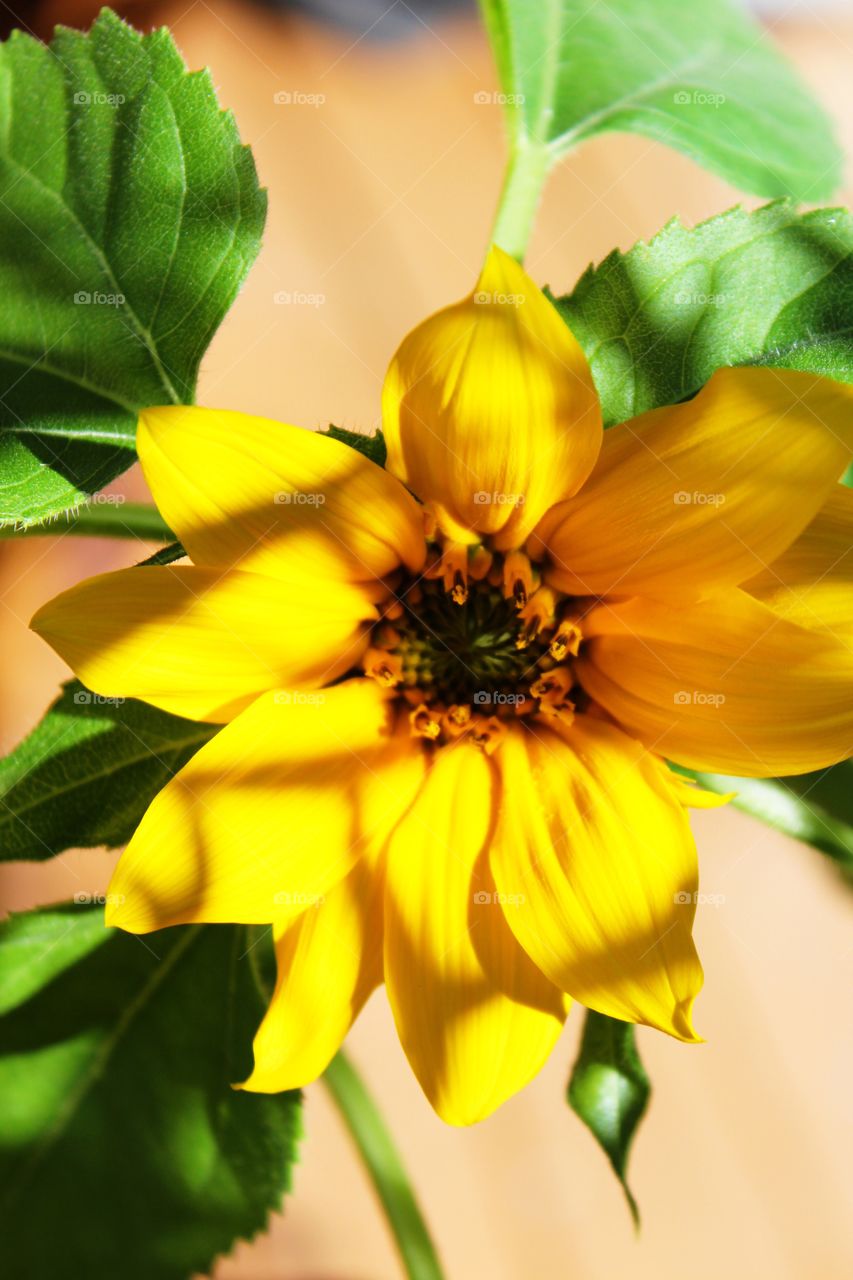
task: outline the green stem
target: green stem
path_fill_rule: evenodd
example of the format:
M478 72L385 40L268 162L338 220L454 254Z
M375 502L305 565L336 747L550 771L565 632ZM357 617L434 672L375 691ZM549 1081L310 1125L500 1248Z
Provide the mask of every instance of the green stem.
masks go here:
M408 1280L442 1280L442 1272L434 1246L397 1151L380 1113L357 1072L343 1052L339 1051L328 1067L323 1078L352 1136L382 1204L405 1268Z
M68 533L78 536L138 538L147 541L174 542L174 535L153 505L148 504L101 501L84 507L75 513L70 512L48 522L18 527L8 525L0 527L0 538L14 538L40 536L56 536Z
M492 241L519 261L523 261L544 184L556 159L545 144L534 142L519 143L511 156L499 202L492 234Z

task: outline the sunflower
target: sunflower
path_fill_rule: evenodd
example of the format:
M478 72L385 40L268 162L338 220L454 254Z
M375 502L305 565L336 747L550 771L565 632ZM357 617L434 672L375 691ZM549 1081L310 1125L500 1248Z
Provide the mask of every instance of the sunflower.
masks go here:
M172 713L225 725L154 799L113 874L108 922L136 933L194 921L272 925L278 982L254 1044L254 1071L242 1087L266 1093L304 1085L322 1073L370 993L384 981L403 1048L433 1108L453 1125L479 1121L535 1076L558 1038L571 1002L696 1042L690 1011L703 978L692 935L699 872L686 807L713 802L666 764L764 777L818 769L848 756L853 740L852 494L837 483L853 448L852 390L807 372L723 367L691 401L642 414L606 432L586 356L551 303L512 259L493 248L473 294L419 324L394 354L382 394L386 468L337 439L239 413L192 407L149 408L139 418L138 452L153 495L192 563L116 571L84 582L42 607L32 624L92 690L109 697L137 697Z

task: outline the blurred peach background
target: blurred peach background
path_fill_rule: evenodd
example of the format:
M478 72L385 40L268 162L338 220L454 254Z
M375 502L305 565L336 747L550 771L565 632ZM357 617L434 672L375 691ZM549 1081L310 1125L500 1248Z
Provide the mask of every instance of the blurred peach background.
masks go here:
M407 1069L383 994L375 995L348 1042L353 1056L379 1099L407 1163L452 1280L609 1280L629 1274L633 1280L841 1280L851 1274L849 1171L852 1094L849 1019L851 897L822 858L731 810L695 815L704 890L725 900L699 910L698 932L707 978L696 1021L709 1043L692 1049L640 1028L639 1042L655 1091L634 1152L631 1179L645 1219L639 1240L605 1159L563 1101L582 1018L575 1015L548 1067L528 1090L475 1130L446 1129L432 1114ZM123 9L140 26L168 23L191 67L210 65L222 102L233 110L271 196L263 255L205 359L199 400L310 425L377 426L384 367L401 335L425 314L468 291L481 261L501 178L503 150L500 108L474 98L497 87L487 47L472 15L409 21L411 39L381 40L383 18L367 39L259 8L197 2ZM589 262L651 235L675 212L690 224L736 203L738 195L685 160L641 139L611 135L585 145L551 181L526 265L537 280L565 292ZM215 1280L392 1280L402 1274L372 1192L321 1084L308 1089L303 1154L285 1215L274 1220L269 1234L219 1263ZM4 662L0 668L1 749L7 752L40 715L65 672L61 663L26 627L33 610L56 591L96 571L139 560L138 545L55 537L0 544ZM829 109L853 156L853 15L802 11L774 22L773 34ZM5 905L15 909L104 888L116 855L89 851L3 872ZM42 5L42 16L86 23L91 5ZM321 96L317 105L274 103L280 91ZM115 487L132 498L147 497L137 473Z

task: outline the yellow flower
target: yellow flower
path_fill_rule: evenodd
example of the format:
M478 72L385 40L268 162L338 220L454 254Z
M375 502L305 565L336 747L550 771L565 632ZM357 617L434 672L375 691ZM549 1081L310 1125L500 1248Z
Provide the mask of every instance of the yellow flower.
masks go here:
M445 1121L464 1125L486 1116L535 1075L559 1036L570 1001L695 1042L690 1011L703 977L691 936L699 876L685 806L713 801L677 778L663 762L757 776L805 772L845 758L853 741L853 595L850 591L853 495L837 484L853 448L852 390L804 372L723 368L691 402L644 414L605 433L585 355L552 306L513 260L493 249L473 295L427 320L405 339L389 367L383 401L387 470L333 439L267 420L193 407L151 408L139 420L138 451L154 497L193 563L109 573L77 586L42 608L32 623L92 689L226 725L156 797L116 868L110 922L137 933L191 921L273 924L278 962L278 986L255 1042L255 1068L244 1088L268 1092L306 1084L323 1071L370 992L384 980L403 1047L428 1098Z

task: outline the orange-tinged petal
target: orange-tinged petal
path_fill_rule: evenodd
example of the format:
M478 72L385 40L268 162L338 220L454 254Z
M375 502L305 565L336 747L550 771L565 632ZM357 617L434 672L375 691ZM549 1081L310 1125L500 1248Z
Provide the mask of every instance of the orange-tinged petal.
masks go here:
M563 995L543 977L519 946L506 923L489 869L486 852L491 828L494 779L488 759L479 748L465 744L438 751L418 798L389 842L386 897L385 980L400 1039L412 1067L433 1107L446 1122L462 1126L484 1118L533 1077L546 1059L561 1030L566 1008Z
M495 757L502 779L500 815L491 845L491 863L508 922L519 942L550 980L589 1007L624 1021L645 1023L686 1041L697 1040L691 1021L691 1006L702 984L702 971L691 936L698 881L696 852L686 815L664 764L614 726L600 719L579 715L570 726L514 725Z
M576 492L591 471L602 441L601 414L589 367L581 349L552 304L513 259L493 247L472 295L428 318L406 337L390 363L383 392L383 423L388 449L388 468L433 508L445 532L463 543L488 534L500 550L520 546L549 506Z
M549 554L548 579L563 590L581 595L642 594L663 598L697 598L719 588L744 582L785 550L808 525L833 490L853 451L853 388L807 373L773 369L727 368L717 372L693 401L649 412L607 432L597 467L579 495L546 515L529 546L534 555Z
M231 718L269 688L314 687L336 678L354 666L367 644L368 623L378 615L363 588L344 583L320 595L307 580L292 584L249 573L176 565L133 568L95 576L60 594L37 611L30 626L54 648L87 686L102 696L140 698L175 714L221 723Z
M336 440L286 424L241 413L188 406L144 409L137 430L137 447L145 476L164 518L176 532L195 564L234 566L286 578L294 571L353 581L364 581L387 575L402 563L417 572L425 556L422 515L417 503L392 476L358 452Z
M781 616L806 627L827 631L848 646L853 660L853 489L838 485L815 517L795 542L763 571L743 584L744 590L761 600Z
M853 749L853 671L849 651L828 633L808 630L783 619L740 589L730 589L699 603L680 606L640 599L598 606L584 621L586 639L575 667L584 688L629 732L643 739L651 749L687 767L748 776L777 776L812 771L846 758Z
M318 901L347 874L356 861L384 839L407 806L423 774L423 759L406 734L396 732L392 705L373 681L352 680L324 691L302 694L265 694L207 743L155 798L116 868L110 887L108 923L139 933L180 923L212 922L265 923L292 918Z

